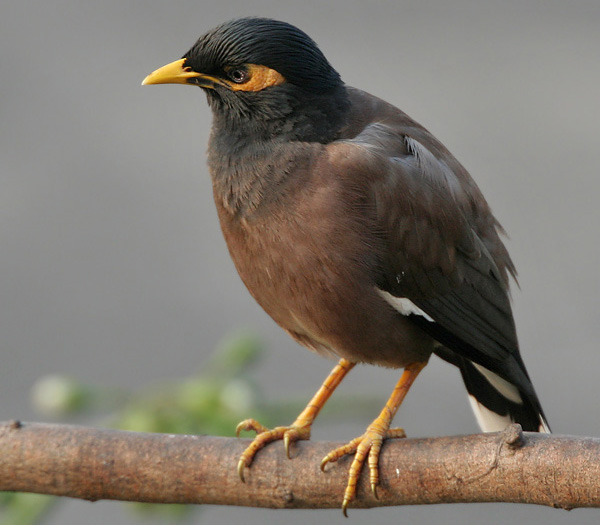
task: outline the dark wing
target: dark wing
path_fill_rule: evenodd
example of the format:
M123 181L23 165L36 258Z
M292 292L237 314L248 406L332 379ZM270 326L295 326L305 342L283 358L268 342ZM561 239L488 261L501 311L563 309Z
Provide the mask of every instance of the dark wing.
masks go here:
M518 352L517 338L508 294L507 269L512 267L507 254L496 262L484 243L482 237L499 252L504 251L494 244L502 246L487 204L479 192L465 190L459 179L444 160L436 158L426 146L408 134L395 138L402 141L404 154L381 160L388 165L386 180L374 185L376 210L380 225L387 238L387 260L383 261L380 288L394 296L407 298L434 319L434 323L421 316L427 322L422 327L450 349L460 343L460 352L482 366L505 367ZM388 134L382 125L376 132L380 137ZM405 134L416 130L406 129Z
M470 394L489 411L519 422L529 430L543 429L545 423L540 405L520 355L508 290L508 274L515 270L499 235L500 228L481 193L467 172L435 138L396 109L398 118L371 123L352 139L340 144L349 163L369 179L378 230L385 239L387 251L382 257L377 286L395 298L406 299L418 308L400 311L441 344L436 353L460 368ZM503 400L502 407L489 392L480 391L482 384ZM495 429L494 425L488 426L478 417L485 430ZM517 406L507 408L506 401Z

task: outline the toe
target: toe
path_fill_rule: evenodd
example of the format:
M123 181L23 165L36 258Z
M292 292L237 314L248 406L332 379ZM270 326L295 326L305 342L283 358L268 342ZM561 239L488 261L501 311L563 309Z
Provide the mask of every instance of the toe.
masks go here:
M253 431L259 434L263 433L268 431L269 429L257 421L253 419L246 419L238 424L236 428L236 435L238 438L242 431Z
M366 460L368 464L370 484L374 497L378 499L378 488L380 484L379 469L379 458L384 439L392 438L401 438L406 437L404 430L400 428L384 430L377 428L368 428L365 434L354 439L347 444L331 451L321 462L321 470L324 470L328 463L335 462L345 455L355 454L349 470L348 479L342 506L343 513L346 517L348 507L356 497L357 485Z
M350 454L355 453L359 445L363 438L363 436L359 436L348 443L332 451L326 456L325 456L321 462L321 470L324 471L325 467L328 463L335 462L344 456Z

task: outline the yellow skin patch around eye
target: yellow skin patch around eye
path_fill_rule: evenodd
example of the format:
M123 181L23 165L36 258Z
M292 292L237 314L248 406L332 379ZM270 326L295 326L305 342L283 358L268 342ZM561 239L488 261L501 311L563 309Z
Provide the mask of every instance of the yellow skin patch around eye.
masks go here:
M268 87L280 85L285 82L285 78L277 71L262 65L250 64L245 65L245 71L247 72L248 78L245 82L239 84L229 80L226 81L227 86L234 91L258 92Z

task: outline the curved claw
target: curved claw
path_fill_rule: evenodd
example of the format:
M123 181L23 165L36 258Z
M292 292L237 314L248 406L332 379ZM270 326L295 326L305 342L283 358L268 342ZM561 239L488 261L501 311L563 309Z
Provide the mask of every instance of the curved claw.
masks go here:
M344 498L342 505L342 511L345 518L348 518L347 508L349 503L349 500L346 498Z
M378 491L377 489L378 485L376 483L372 482L371 485L371 489L373 494L375 498L375 499L379 499L378 495Z
M326 458L323 458L320 464L320 470L323 472L325 472L325 468L327 464L329 461L328 456L324 457Z
M245 465L246 467L244 460L241 459L238 463L237 471L240 478L243 483L245 483L244 471Z
M240 422L236 427L235 432L237 438L241 437L240 436L241 431L244 430L243 425L244 422Z
M288 459L291 459L289 447L290 447L290 433L288 432L286 432L283 437L284 446L286 454Z

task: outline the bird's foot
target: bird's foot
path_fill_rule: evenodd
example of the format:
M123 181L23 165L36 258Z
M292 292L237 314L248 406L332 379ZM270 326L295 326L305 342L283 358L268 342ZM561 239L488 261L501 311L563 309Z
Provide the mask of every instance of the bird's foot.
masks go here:
M255 431L257 435L249 446L245 450L240 457L238 464L238 473L243 483L245 481L244 474L244 469L250 466L257 452L269 443L278 440L283 440L287 457L290 458L290 454L289 449L290 443L300 440L309 440L311 428L310 424L297 424L297 422L289 426L283 426L270 429L253 419L247 419L238 424L236 428L236 434L239 438L240 431Z
M356 454L349 469L348 481L342 505L343 514L347 517L347 506L355 499L357 484L364 464L368 457L371 488L376 499L378 497L377 488L379 484L379 470L378 466L379 454L384 440L394 438L406 438L403 428L385 429L375 420L367 429L365 433L346 444L330 452L321 462L321 470L325 470L326 464L335 462L347 454Z

